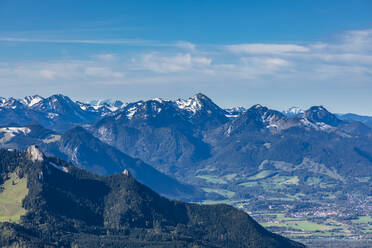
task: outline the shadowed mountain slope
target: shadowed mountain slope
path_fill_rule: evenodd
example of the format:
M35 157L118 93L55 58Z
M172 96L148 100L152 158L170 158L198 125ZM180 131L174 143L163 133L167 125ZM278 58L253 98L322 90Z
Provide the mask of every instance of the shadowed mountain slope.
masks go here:
M245 213L230 206L224 205L205 206L174 201L170 201L160 196L145 186L139 183L129 174L117 174L105 177L97 176L75 167L57 158L47 158L35 147L31 147L25 152L0 150L0 164L1 184L5 181L10 174L15 174L20 178L26 178L29 191L22 203L26 213L22 215L18 224L4 223L0 224L0 243L2 247L10 247L16 245L23 247L95 247L99 246L110 247L253 247L257 248L264 247L305 247L300 244L274 234L267 231Z

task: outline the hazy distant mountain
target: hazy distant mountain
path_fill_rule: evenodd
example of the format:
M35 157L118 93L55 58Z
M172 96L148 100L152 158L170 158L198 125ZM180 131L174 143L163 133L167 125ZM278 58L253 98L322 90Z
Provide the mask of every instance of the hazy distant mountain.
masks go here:
M349 113L347 114L337 114L338 118L341 118L339 119L351 122L360 122L372 128L372 117L370 116L365 116Z
M372 162L368 154L372 154L372 150L369 145L372 141L371 136L371 129L361 123L357 125L339 120L336 116L330 113L323 107L315 106L306 111L301 115L294 118L290 118L277 111L266 108L259 105L255 105L229 123L220 128L217 134L213 133L208 139L211 143L213 156L203 163L209 165L214 171L218 171L222 174L237 170L241 171L254 172L264 160L282 161L299 165L306 157L332 168L337 164L336 170L344 176L357 175L370 174L369 170Z
M21 126L38 123L47 128L59 131L64 131L74 126L93 123L102 117L111 114L126 105L119 101L107 101L101 102L97 101L93 104L72 101L69 97L59 94L44 98L38 95L28 96L22 99L6 98L0 98L0 126Z

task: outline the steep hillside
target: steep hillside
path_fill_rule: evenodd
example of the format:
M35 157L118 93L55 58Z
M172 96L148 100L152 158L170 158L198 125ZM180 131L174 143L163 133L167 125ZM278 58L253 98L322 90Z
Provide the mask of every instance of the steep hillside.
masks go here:
M162 173L139 159L132 158L119 150L99 140L82 127L76 127L69 130L62 134L59 134L50 130L46 129L39 125L29 125L24 127L14 127L0 128L0 147L11 149L25 149L31 145L37 145L47 154L53 156L57 156L71 162L78 167L100 175L107 175L119 173L126 169L140 182L146 185L162 195L175 199L190 200L196 201L205 197L205 193L192 186L182 183L167 175Z
M2 247L9 247L17 245L21 247L95 247L99 246L110 247L250 247L305 247L300 244L268 232L245 213L226 205L203 206L167 200L138 182L127 172L105 177L94 175L73 166L57 158L47 158L35 147L31 147L25 152L0 150L0 172L3 184L9 175L14 173L20 178L26 178L28 191L21 204L26 212L22 215L18 224L4 223L0 224L0 243Z

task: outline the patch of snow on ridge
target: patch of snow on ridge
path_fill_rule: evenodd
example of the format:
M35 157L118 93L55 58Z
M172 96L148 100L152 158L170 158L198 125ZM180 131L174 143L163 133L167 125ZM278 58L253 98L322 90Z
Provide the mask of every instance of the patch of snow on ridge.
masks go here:
M68 173L69 172L67 167L62 167L64 166L61 167L52 162L49 162L49 164L53 166L55 168L66 173Z
M25 135L31 132L31 131L29 128L25 127L3 127L5 128L0 128L0 133L2 136L0 139L0 143L5 143L9 141L14 137L19 134L21 134Z
M61 137L60 135L55 135L53 134L51 135L46 138L42 140L43 142L49 144L49 143L53 143L58 141L62 138Z
M104 108L112 112L114 112L120 109L123 109L126 105L127 107L128 103L123 103L122 101L118 100L104 99L106 100L95 100L86 102L86 104L87 104L96 110L100 110Z
M115 106L111 106L107 108L112 112L114 112L118 110L120 108Z
M59 116L59 114L55 113L48 113L48 118L53 119Z
M311 127L317 130L320 130L325 131L334 129L333 127L327 124L320 122L313 123L311 122L306 118L302 118L300 121L302 124L308 127Z
M231 119L236 118L240 115L238 115L226 114L225 116L228 118L233 118Z
M262 123L266 125L266 128L272 129L279 130L281 129L280 120L281 122L281 117L275 113L271 113L268 111L266 111L261 117L261 119Z
M24 127L3 127L5 128L0 128L0 133L10 133L14 135L21 133L23 133L25 135L31 132L30 128Z
M158 101L156 102L163 103L164 101L164 100L160 98L154 98L153 101Z
M230 125L227 130L226 132L226 136L230 136L230 135L232 131L232 126Z
M24 104L30 107L38 103L44 99L44 98L38 95L33 95L35 96L27 96L23 99L20 101Z
M128 119L132 119L134 115L137 111L138 110L137 106L134 106L130 108L126 111L128 111L127 115Z

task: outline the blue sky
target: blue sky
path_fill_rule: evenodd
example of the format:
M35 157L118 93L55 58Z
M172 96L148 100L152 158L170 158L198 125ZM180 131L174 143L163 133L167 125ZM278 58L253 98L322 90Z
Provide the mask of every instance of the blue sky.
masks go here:
M293 106L307 107L321 104L335 112L351 112L372 115L372 1L347 0L329 1L188 1L41 1L0 0L0 77L1 95L19 97L35 94L46 96L55 93L62 93L70 96L74 99L87 100L98 98L112 98L127 101L157 97L170 98L185 98L199 92L205 93L221 106L248 106L258 103L280 110Z

